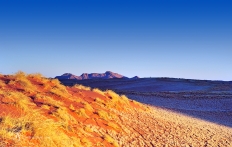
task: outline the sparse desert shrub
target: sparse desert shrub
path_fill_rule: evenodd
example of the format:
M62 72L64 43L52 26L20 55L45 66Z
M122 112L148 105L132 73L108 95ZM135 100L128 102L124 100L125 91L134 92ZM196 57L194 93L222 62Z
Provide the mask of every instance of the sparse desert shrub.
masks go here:
M93 92L95 92L101 95L105 96L105 93L102 91L96 88L95 89L94 87Z
M73 87L77 88L77 89L90 91L92 89L89 87L77 84L76 83Z

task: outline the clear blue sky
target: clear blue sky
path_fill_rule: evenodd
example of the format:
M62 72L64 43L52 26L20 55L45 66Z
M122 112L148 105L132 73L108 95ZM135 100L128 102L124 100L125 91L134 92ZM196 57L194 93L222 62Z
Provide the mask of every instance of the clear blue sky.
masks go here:
M168 77L223 80L232 80L232 2L228 0L143 0L46 0L0 0L0 72L3 74L11 74L20 70L30 73L34 73L39 72L48 77L52 77L68 72L78 75L84 72L88 73L97 72L102 73L108 70L122 74L129 77L137 75L141 77Z

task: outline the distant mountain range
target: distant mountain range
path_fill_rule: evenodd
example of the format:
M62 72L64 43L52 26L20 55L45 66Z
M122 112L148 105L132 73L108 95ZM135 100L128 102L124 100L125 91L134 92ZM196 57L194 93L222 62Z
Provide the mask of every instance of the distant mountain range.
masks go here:
M92 74L85 73L81 74L83 75L77 76L76 75L69 73L64 73L64 74L60 76L59 76L54 77L60 80L71 79L81 80L90 79L108 79L119 78L117 79L121 78L125 78L129 79L128 77L121 75L120 74L109 71L104 72L106 73L90 73ZM132 78L130 79L137 79L140 77L136 76Z

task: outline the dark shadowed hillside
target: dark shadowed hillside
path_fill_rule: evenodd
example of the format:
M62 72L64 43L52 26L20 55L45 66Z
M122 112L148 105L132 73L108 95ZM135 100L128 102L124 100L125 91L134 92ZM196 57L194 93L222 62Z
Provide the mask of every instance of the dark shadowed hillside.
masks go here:
M232 127L232 83L224 81L197 80L187 79L163 78L141 78L139 79L115 79L101 80L97 79L93 80L84 80L80 81L72 80L61 80L62 83L66 85L72 85L78 83L86 86L95 87L102 89L102 90L111 89L118 93L127 95L130 98L138 101L143 103L168 109L174 111L179 112L195 117L216 123L217 123Z

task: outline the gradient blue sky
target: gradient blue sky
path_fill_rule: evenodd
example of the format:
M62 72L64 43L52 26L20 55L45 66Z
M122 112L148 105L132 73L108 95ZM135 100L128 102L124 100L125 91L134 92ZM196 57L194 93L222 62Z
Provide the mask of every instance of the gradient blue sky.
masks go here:
M137 75L141 77L168 77L223 80L232 80L232 2L228 0L143 0L62 0L0 0L0 72L3 74L11 74L20 70L30 73L34 73L39 72L48 77L52 77L68 72L78 75L84 72L88 73L97 72L102 73L108 70L122 74L129 77Z

